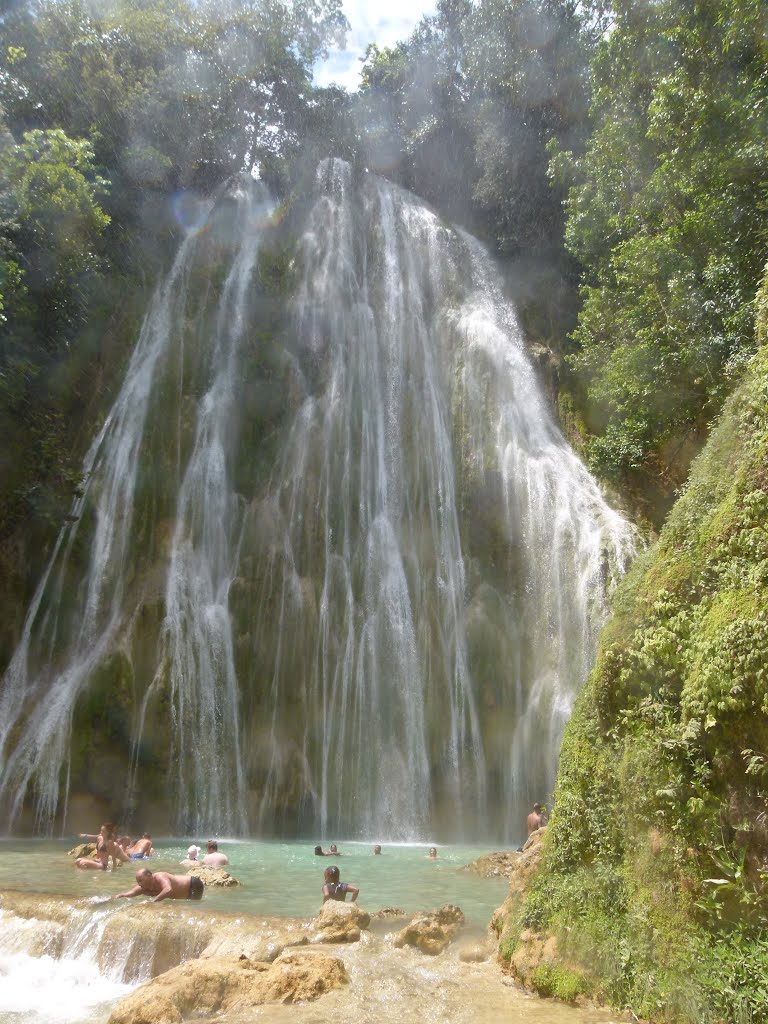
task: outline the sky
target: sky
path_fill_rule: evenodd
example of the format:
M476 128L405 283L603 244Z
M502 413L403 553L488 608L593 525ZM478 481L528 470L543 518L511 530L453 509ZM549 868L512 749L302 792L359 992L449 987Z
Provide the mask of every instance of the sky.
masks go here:
M359 85L361 62L368 44L374 42L381 47L392 46L397 42L408 38L422 17L435 11L435 0L344 0L343 5L344 12L350 24L346 50L331 50L327 61L319 63L314 70L314 80L319 87L335 83L353 92Z

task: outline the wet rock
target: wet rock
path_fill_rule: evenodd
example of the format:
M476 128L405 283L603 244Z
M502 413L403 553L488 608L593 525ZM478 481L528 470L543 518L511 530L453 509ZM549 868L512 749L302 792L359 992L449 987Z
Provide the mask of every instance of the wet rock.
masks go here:
M491 943L487 941L483 942L465 943L460 946L458 950L458 956L459 960L465 963L480 963L489 960L493 952Z
M188 869L187 874L199 877L205 886L218 887L236 887L242 884L223 868L215 868L200 864L201 865Z
M492 853L483 856L460 869L483 877L510 877L515 870L521 856L520 852L509 851Z
M387 908L383 908L371 914L371 919L385 920L397 918L406 917L407 913L403 908L389 907Z
M96 852L96 843L83 843L76 846L68 852L68 855L75 858L86 857L90 858L95 856Z
M349 904L338 901L328 900L322 907L317 917L313 923L313 936L311 941L321 943L344 943L355 942L360 939L361 929L368 929L372 916L354 903Z
M395 947L401 948L407 945L413 946L430 955L436 955L442 952L451 941L464 923L464 913L456 906L448 904L439 909L428 913L416 915L403 930L395 934L393 941Z
M253 1007L275 1002L288 1003L318 999L321 995L346 983L347 977L343 961L320 950L292 951L283 954L272 963L253 961L247 958L215 957L194 960L180 965L140 987L118 1003L109 1019L109 1024L176 1024L197 1017L245 1011Z

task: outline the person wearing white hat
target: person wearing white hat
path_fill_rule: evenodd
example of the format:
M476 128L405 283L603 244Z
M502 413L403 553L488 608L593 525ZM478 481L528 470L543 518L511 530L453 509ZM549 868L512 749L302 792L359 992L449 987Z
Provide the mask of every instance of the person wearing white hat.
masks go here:
M193 844L189 846L187 853L187 857L180 862L181 866L191 867L196 866L200 863L197 858L201 851L200 847Z

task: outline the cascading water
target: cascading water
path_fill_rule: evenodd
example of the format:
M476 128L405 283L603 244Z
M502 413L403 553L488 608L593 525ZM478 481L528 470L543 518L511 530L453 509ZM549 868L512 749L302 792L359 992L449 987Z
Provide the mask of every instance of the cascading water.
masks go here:
M99 795L127 817L150 796L157 820L180 830L352 835L386 838L475 835L507 841L519 836L529 802L551 792L562 727L591 662L608 592L633 555L634 531L606 502L551 420L494 266L476 241L446 225L407 192L332 160L318 171L317 194L298 233L265 222L267 201L250 186L214 209L204 227L186 239L149 312L120 396L86 459L86 485L30 608L21 644L5 676L0 796L13 824L33 795L39 826L65 825L86 790L92 800L104 762L122 770Z

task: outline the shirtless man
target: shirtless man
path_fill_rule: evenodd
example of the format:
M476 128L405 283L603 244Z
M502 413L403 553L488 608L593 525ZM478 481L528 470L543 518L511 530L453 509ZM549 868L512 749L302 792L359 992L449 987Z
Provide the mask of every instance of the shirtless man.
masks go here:
M216 868L223 867L229 864L228 858L225 854L218 852L218 843L214 840L208 840L206 844L206 854L202 861L203 865Z
M128 850L127 852L130 859L145 859L150 857L153 852L151 838L149 833L144 833L142 838L137 840Z
M542 827L546 824L546 819L543 812L542 805L536 802L533 806L533 811L527 816L527 832L529 837L535 831Z
M117 894L114 898L132 898L141 894L151 897L151 902L158 902L168 898L184 900L200 900L203 894L204 886L200 878L194 875L172 875L166 872L159 871L154 873L145 867L137 871L135 878L137 884L131 890Z

